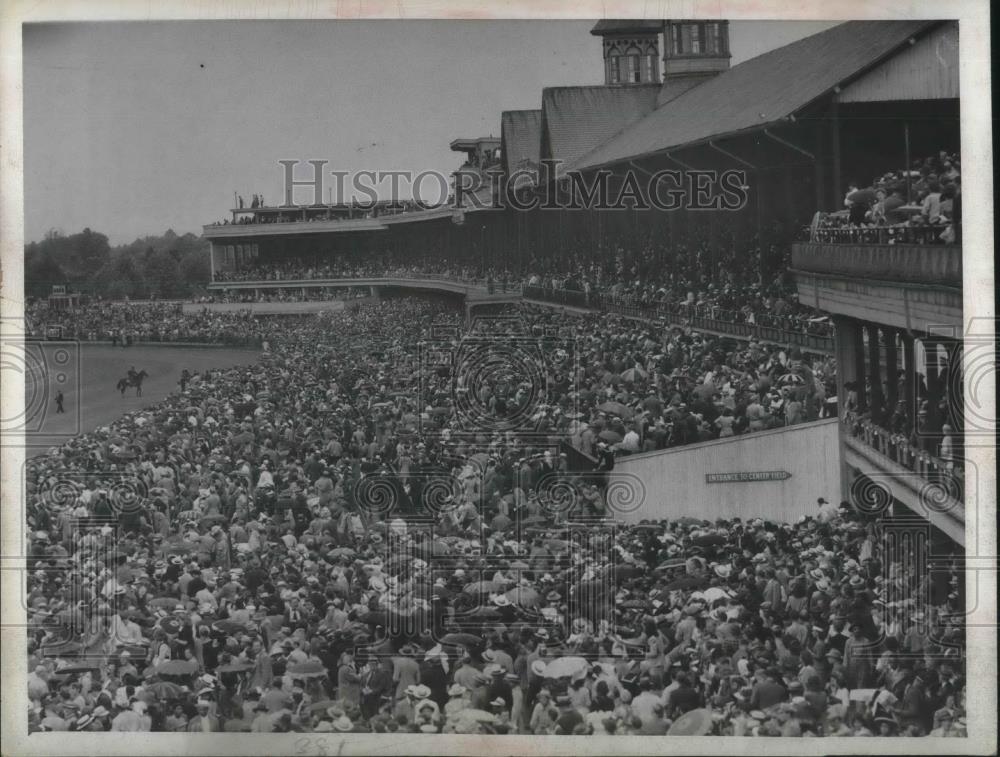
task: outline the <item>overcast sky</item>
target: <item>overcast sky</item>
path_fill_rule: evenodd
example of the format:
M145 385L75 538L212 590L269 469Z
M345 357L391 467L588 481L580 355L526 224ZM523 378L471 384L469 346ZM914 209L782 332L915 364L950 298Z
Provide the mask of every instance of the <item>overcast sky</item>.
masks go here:
M72 234L87 226L108 235L114 245L167 230L199 233L202 225L225 217L237 190L246 197L261 191L270 205L282 198L281 159L324 159L340 170L454 170L463 157L447 148L452 138L499 134L501 110L539 108L543 87L603 83L601 40L589 34L593 21L518 22L514 21L306 21L202 21L192 22L39 24L24 26L25 239L37 240L51 227ZM733 64L833 25L827 22L731 22Z

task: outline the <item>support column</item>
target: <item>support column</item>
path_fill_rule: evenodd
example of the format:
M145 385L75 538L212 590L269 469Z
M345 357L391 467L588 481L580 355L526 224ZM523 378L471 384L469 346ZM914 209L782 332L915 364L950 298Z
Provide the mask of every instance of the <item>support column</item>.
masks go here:
M854 320L843 316L834 315L835 336L834 340L837 369L836 381L837 385L838 424L839 450L844 451L847 431L844 421L844 414L848 393L845 384L851 381L857 381L858 371L863 369L863 362L859 365L857 358L857 347L856 342L860 342L860 330ZM850 491L852 475L846 460L846 456L841 452L840 473L841 500L850 501ZM858 393L859 398L863 396L863 387Z
M884 416L884 400L881 379L880 360L879 328L876 324L867 323L868 341L868 366L870 373L871 394L870 399L870 415L874 423L882 425Z
M830 184L832 188L832 197L836 198L841 196L843 191L841 171L841 152L840 129L839 106L835 98L831 104L830 120L832 143L832 155L833 165L830 180Z
M939 442L939 435L944 421L940 407L941 401L944 395L944 383L948 378L942 369L940 356L943 340L936 336L927 339L925 343L926 349L928 401L926 423L927 431L926 450L936 453Z
M906 404L906 415L908 422L907 434L912 432L917 410L916 385L915 341L913 336L907 332L902 335L905 380L904 385L904 400Z
M885 350L887 371L886 378L887 399L886 404L886 420L894 413L899 400L898 393L899 372L897 342L898 331L893 328L882 327L885 340Z
M815 146L816 144L814 163L814 184L816 195L816 209L822 211L834 209L827 206L827 172L825 163L828 151L825 129L823 119L818 119L815 129Z
M215 265L214 242L210 241L210 265L211 272L210 274L211 280L214 284L215 278Z
M941 340L947 352L947 365L943 381L943 395L947 403L948 410L942 421L949 424L952 429L951 434L953 442L953 454L957 464L964 459L964 397L962 383L963 372L961 368L963 356L963 345L961 341L949 339Z
M929 398L932 400L939 396L938 387L939 380L938 339L934 337L929 336L921 340L924 346L925 358L924 370Z
M852 322L852 329L854 333L852 344L854 355L854 379L857 384L858 411L864 414L869 408L868 393L866 389L866 362L863 337L864 331L861 322Z

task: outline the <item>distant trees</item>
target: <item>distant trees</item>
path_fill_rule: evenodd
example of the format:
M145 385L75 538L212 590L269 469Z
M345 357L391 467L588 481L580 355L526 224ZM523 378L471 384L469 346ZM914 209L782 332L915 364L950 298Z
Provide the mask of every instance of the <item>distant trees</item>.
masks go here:
M48 232L43 240L25 245L25 293L28 297L49 295L52 285L65 284L70 290L113 299L125 297L144 299L153 296L163 299L188 297L201 289L210 277L208 242L190 233L179 236L171 229L160 236L148 236L124 245L111 247L106 236L86 228L82 232L66 236L54 230Z

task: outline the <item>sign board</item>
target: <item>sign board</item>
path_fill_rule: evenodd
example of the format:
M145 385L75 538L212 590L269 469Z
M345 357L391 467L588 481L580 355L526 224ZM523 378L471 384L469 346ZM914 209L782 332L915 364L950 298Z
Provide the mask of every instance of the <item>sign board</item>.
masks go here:
M791 478L792 474L787 471L776 470L776 471L741 472L725 473L705 473L706 484L719 483L737 483L756 482L783 481Z

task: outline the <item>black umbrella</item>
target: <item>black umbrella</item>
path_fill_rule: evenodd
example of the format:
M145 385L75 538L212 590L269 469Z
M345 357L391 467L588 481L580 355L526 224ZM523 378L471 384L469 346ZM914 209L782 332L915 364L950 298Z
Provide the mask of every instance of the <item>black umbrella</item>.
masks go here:
M212 624L212 628L220 633L231 634L237 633L246 630L246 624L233 620L225 619L217 621Z
M710 582L707 578L695 576L683 576L671 582L664 588L669 591L705 588Z
M691 543L695 545L704 547L724 545L727 541L726 537L719 534L709 534L691 539Z
M467 633L457 632L459 633L451 633L447 634L440 639L441 643L450 645L471 646L482 646L484 643L482 639L474 635Z

